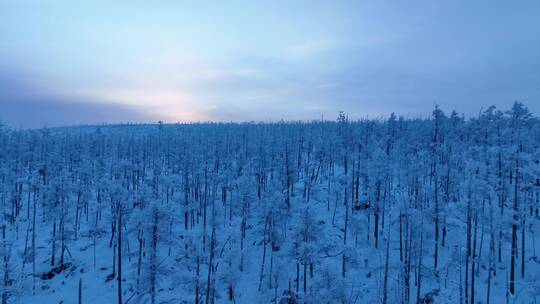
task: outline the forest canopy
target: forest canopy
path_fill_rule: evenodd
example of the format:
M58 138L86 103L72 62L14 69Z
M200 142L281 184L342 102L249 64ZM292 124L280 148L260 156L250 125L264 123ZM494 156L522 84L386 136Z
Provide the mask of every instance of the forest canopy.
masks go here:
M0 200L2 211L1 279L3 303L36 301L106 303L290 303L478 303L500 303L509 298L519 304L537 301L540 294L540 260L537 255L540 189L540 119L517 101L508 111L489 106L471 119L435 108L428 118L407 118L391 114L387 118L351 120L342 112L332 121L258 123L215 123L89 126L19 130L0 127Z

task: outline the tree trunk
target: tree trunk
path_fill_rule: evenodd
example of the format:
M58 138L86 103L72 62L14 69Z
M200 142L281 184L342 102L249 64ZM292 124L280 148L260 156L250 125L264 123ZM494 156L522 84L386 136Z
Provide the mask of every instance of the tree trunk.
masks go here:
M79 279L78 290L78 304L82 304L82 278Z
M200 257L198 253L197 252L196 263L196 277L195 296L195 304L199 304L200 300L199 301L200 287Z
M525 276L525 245L526 247L525 240L525 218L523 218L521 231L522 233L522 242L521 250L522 248L521 261L521 274L522 280Z
M389 257L390 237L390 233L388 236L387 242L386 253L384 271L384 276L383 295L383 299L382 303L385 304L387 304L388 294L388 277Z
M512 226L511 262L510 269L510 277L509 292L513 295L515 295L515 263L517 252L517 223L518 219L519 201L518 197L519 193L518 190L519 188L518 183L519 181L518 176L519 172L517 168L518 161L516 159L516 166L515 181L514 185L515 189L514 196L514 212Z
M122 304L122 208L120 204L119 204L117 212L118 212L118 223L117 227L118 231L117 236L118 234L118 254L117 252L118 260L118 278L117 276L118 282L118 304Z
M472 256L471 279L471 296L470 294L471 300L471 304L475 304L475 277L476 279L475 271L477 256L476 258L477 237L478 217L479 216L475 213L474 239L473 243Z
M158 213L157 209L154 209L153 214L152 237L152 246L151 263L150 268L151 266L150 273L151 303L154 304L156 296L157 274L157 253L158 231Z
M434 235L435 235L434 242L434 267L435 271L437 270L438 266L438 254L439 248L438 244L439 240L439 208L438 187L438 182L437 173L435 170L435 186L434 184L435 190L435 210Z
M3 285L2 300L2 304L7 304L8 297L9 295L9 291L8 289L10 285L9 268L10 254L11 248L8 248L6 238L6 227L4 224L2 227L3 249L3 262L4 270Z
M206 291L206 295L205 304L209 304L209 303L213 302L213 298L214 296L213 291L213 287L211 283L212 282L211 277L212 273L214 256L215 250L216 241L215 228L212 228L212 233L210 245L210 252L208 270L207 282Z
M469 303L469 262L471 254L471 224L472 226L471 220L472 222L471 215L471 199L470 196L468 200L467 215L467 225L466 240L466 244L465 269L465 303Z

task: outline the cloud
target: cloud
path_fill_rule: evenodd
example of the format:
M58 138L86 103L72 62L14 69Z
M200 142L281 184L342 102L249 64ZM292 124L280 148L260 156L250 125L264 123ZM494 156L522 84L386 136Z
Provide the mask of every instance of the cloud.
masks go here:
M58 93L45 89L38 77L29 75L23 71L12 69L2 69L0 73L0 121L11 127L34 128L64 126L83 124L94 124L132 122L150 122L159 120L157 116L143 112L133 107L112 102L108 102L103 99L98 100L87 98L78 98Z
M155 122L157 119L133 109L125 106L114 104L60 100L56 98L51 97L51 99L44 99L34 100L30 99L8 100L0 99L0 121L11 127L33 128L65 126L84 124L108 124L134 122L138 123L147 122Z
M316 39L304 41L300 43L289 45L285 48L281 54L284 59L297 60L303 60L310 59L316 57L325 52L337 47L339 43L334 39L319 38L321 39Z

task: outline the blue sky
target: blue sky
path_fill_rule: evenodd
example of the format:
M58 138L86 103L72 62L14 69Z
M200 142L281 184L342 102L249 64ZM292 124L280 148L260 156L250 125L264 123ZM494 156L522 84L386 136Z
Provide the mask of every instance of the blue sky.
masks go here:
M180 1L0 1L0 120L14 126L33 127L87 123L148 122L161 119L168 122L212 120L228 121L298 119L334 118L339 110L344 110L353 117L378 116L393 112L408 115L428 114L437 103L444 109L472 115L491 104L507 110L514 100L523 101L533 112L540 112L540 1Z

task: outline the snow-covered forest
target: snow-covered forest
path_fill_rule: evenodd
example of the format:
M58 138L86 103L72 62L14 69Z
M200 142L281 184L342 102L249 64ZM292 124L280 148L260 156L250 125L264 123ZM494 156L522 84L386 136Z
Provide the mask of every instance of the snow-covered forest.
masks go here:
M539 216L540 182L540 119L532 115L523 104L516 102L511 109L484 108L475 118L465 118L455 112L445 113L437 107L427 118L406 118L393 115L383 119L350 120L343 112L333 121L261 123L216 123L90 126L28 130L0 129L1 270L0 274L2 303L396 303L538 303L540 299Z

